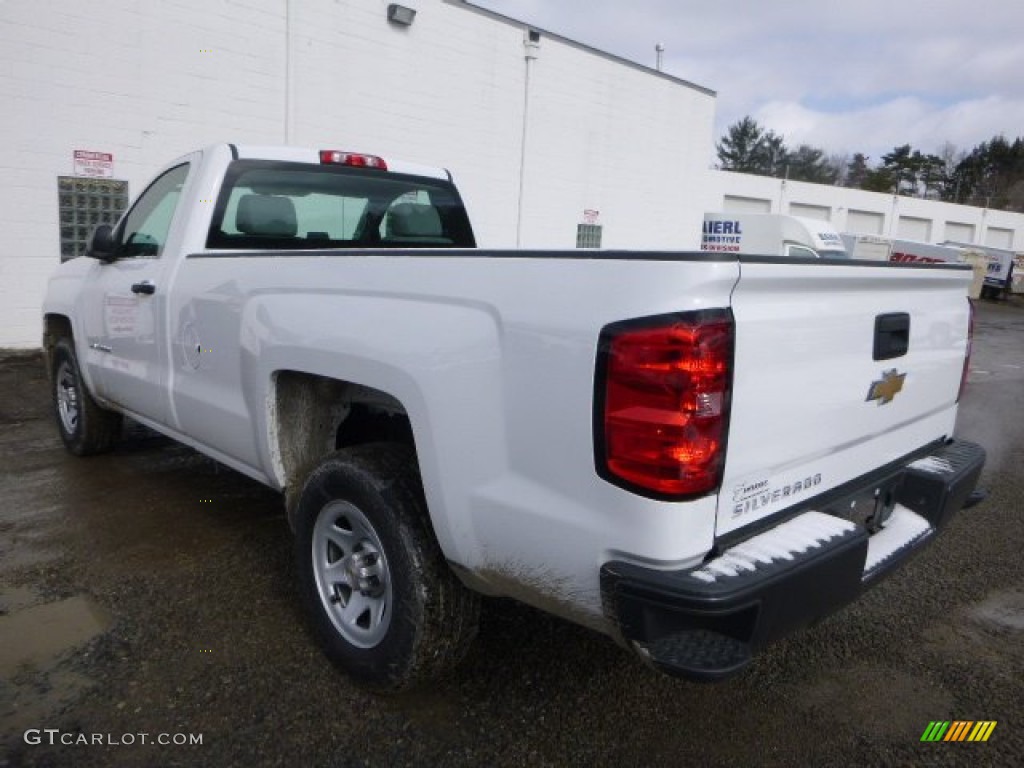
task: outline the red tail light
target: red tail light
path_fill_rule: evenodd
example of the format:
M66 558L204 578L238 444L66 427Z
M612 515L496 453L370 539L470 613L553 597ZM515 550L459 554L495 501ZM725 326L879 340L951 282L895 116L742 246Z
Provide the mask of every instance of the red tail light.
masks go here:
M386 162L381 158L377 156L336 150L320 150L319 155L321 164L335 164L355 167L370 168L382 170L387 170Z
M961 380L957 398L958 403L965 392L969 370L973 343L975 310L974 305L972 300L968 299L969 307L969 319L967 341Z
M730 400L734 326L729 310L705 310L614 324L603 329L599 351L596 388L595 450L598 473L612 483L649 497L672 500L706 494L717 489L721 481Z

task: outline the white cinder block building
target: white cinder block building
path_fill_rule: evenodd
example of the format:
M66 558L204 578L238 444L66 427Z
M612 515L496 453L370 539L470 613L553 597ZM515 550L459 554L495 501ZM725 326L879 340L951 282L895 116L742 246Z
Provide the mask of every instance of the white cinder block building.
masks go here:
M779 194L779 181L708 171L713 145L714 92L457 0L405 0L399 5L416 13L410 25L390 20L388 0L0 0L0 229L0 348L40 346L40 306L47 277L61 259L80 254L94 225L113 218L159 168L177 156L212 142L291 144L372 152L450 168L467 201L480 245L488 247L566 248L593 243L598 228L602 248L698 248L703 211L750 205L828 217L843 230L862 220L882 232L925 232L927 239L954 238L1024 248L1024 217L936 204L795 183Z
M196 147L219 141L304 145L374 152L450 168L463 191L481 246L574 248L578 223L597 221L603 247L653 247L677 241L683 232L687 248L697 245L704 197L701 183L679 183L703 176L712 135L713 92L455 0L403 0L416 14L410 26L389 21L387 0L63 0L6 0L0 4L0 91L4 105L0 128L0 224L5 234L0 250L0 347L31 347L40 345L40 306L46 279L61 257L80 252L94 224L138 192L160 166ZM75 151L95 153L77 163L77 172L110 172L102 182L76 176Z

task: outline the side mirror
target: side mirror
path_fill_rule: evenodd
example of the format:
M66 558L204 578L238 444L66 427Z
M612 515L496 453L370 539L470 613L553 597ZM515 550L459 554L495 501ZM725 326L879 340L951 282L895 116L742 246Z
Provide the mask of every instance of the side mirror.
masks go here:
M96 227L91 236L88 250L86 255L108 263L114 260L117 245L113 237L113 228L108 224L101 224Z

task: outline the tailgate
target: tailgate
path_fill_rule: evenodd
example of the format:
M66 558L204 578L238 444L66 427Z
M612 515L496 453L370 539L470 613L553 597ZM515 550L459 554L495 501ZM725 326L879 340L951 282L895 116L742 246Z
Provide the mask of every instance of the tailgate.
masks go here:
M733 394L725 469L718 509L716 534L720 536L781 512L952 434L968 336L970 269L955 267L803 263L799 264L744 260L732 302L736 331Z

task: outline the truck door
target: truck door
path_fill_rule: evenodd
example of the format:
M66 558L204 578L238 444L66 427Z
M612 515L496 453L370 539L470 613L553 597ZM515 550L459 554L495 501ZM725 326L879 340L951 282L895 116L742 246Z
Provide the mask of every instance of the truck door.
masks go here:
M173 230L179 200L191 166L186 162L169 169L156 178L137 200L115 230L115 260L102 266L80 295L84 307L93 310L81 312L88 350L86 357L96 394L130 412L166 424L169 412L169 396L167 392L167 345L165 323L166 291L172 259L167 244Z

